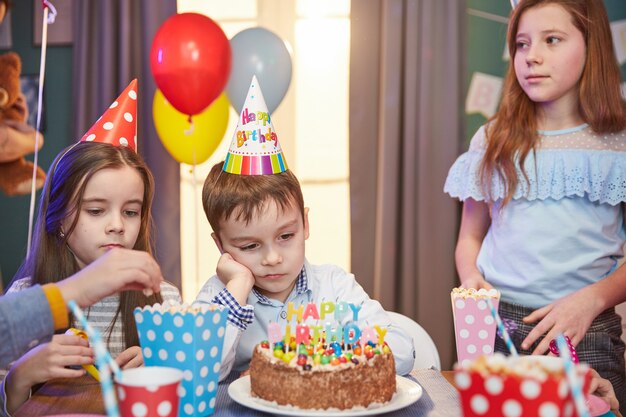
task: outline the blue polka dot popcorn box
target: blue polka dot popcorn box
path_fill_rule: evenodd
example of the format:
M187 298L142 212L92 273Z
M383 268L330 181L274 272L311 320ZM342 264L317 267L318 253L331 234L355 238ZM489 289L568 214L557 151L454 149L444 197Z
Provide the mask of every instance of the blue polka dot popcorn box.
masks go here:
M522 417L527 416L580 417L576 410L571 388L566 377L562 358L535 355L531 356L505 357L499 353L492 355L484 355L473 361L462 364L458 362L455 368L455 384L459 392L464 417ZM589 367L583 363L574 367L579 380L583 385L582 392L587 392L591 377Z
M183 379L179 391L180 400L179 407L179 417L212 415L214 411L220 371L222 350L228 313L228 308L216 305L191 306L185 305L157 305L135 308L134 314L144 361L146 366L166 366L180 369L183 373Z

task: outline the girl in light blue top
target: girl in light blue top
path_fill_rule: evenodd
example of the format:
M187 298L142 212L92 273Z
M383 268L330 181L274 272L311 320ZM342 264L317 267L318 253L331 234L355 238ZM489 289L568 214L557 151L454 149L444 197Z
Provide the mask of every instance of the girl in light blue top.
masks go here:
M495 288L501 291L500 315L518 323L513 338L516 347L524 353L545 354L549 349L549 343L559 332L567 335L576 347L580 360L589 363L614 384L618 398L624 404L624 344L620 341L621 321L613 307L626 299L626 267L619 265L625 241L624 210L626 195L626 108L620 93L620 71L614 53L609 23L602 1L527 0L520 3L510 17L508 40L511 63L505 80L501 105L497 114L475 133L468 152L460 156L450 170L444 191L463 201L462 219L456 253L456 263L462 287ZM506 352L504 344L498 339L495 349Z

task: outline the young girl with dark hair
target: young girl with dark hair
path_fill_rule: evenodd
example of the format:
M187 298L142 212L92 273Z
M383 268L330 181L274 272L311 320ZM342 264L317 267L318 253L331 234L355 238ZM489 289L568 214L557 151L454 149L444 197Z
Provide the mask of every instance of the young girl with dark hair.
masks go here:
M33 285L58 282L78 272L109 251L118 251L124 248L153 253L151 239L152 224L151 205L154 192L154 182L151 172L141 157L137 154L134 124L136 113L136 82L133 82L81 141L60 152L53 163L43 189L31 252L18 271L8 292L18 291ZM105 298L86 310L87 320L102 333L108 348L121 368L142 366L143 362L133 312L134 308L170 300L181 302L179 289L163 281L160 294L147 294L140 291L124 291ZM66 368L71 365L81 364L93 355L77 337L69 335L55 335L51 342L35 348L14 363L5 381L6 413L14 411L26 400L33 385L55 378L82 376L85 370ZM69 326L80 328L80 324L73 319ZM127 110L130 100L132 111Z

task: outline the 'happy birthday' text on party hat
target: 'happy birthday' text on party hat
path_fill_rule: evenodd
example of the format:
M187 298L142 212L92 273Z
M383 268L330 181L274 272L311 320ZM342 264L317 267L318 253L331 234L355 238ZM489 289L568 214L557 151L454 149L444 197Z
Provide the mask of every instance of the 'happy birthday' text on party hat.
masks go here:
M109 143L115 146L127 147L137 152L136 120L137 110L137 79L134 79L122 93L110 106L98 120L85 134L79 142L100 142Z
M231 174L244 175L267 175L281 173L288 169L276 132L272 124L271 118L256 76L253 76L241 114L222 170Z

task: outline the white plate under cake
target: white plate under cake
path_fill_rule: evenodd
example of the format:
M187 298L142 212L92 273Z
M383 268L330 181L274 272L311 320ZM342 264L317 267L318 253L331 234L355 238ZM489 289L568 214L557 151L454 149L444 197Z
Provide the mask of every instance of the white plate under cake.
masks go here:
M423 394L423 388L417 383L410 379L400 376L396 376L396 392L390 401L384 404L373 404L366 408L361 407L357 407L347 410L330 409L324 410L303 410L297 407L289 406L281 406L274 402L269 402L256 397L251 397L250 376L247 375L232 382L228 388L228 394L234 401L244 406L252 409L277 415L293 416L322 417L348 417L369 416L387 413L407 407L419 400Z

